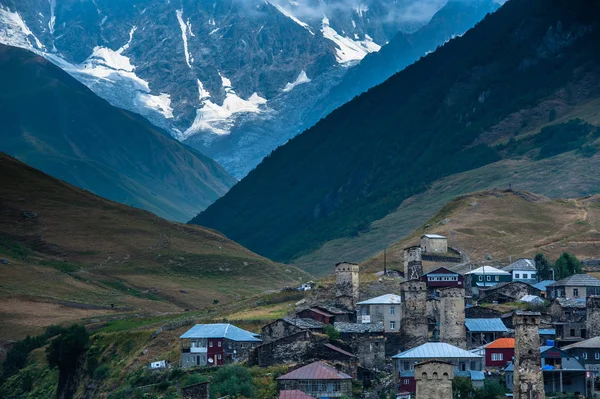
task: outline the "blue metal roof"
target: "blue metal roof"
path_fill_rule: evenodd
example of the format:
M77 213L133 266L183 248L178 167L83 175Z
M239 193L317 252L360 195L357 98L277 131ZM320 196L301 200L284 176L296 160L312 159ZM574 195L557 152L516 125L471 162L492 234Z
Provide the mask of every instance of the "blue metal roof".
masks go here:
M256 338L256 334L250 332L242 329L230 324L197 324L182 335L181 334L180 339L189 338L224 338L235 341L252 342L261 342L261 339Z
M394 359L431 359L429 358L438 359L461 358L468 358L473 359L482 358L482 356L477 355L447 343L438 343L430 342L398 354L391 357Z
M485 380L485 375L483 371L470 371L470 376L471 380L476 381L481 381Z
M470 332L508 332L507 326L505 326L500 318L492 318L488 319L465 319L465 325Z
M539 334L542 335L556 335L556 331L557 330L548 328L549 329L539 329Z
M545 280L543 281L542 281L532 285L533 287L538 289L545 292L547 287L555 282L554 280Z

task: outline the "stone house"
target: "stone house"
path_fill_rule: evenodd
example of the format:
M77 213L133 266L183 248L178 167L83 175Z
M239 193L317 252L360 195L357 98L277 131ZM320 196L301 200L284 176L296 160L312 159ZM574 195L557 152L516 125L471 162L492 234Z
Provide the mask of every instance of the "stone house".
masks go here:
M472 319L496 318L500 318L502 315L502 313L494 309L486 307L478 306L473 306L467 305L465 309L465 318Z
M420 243L423 253L428 254L444 254L448 252L448 248L447 237L441 235L433 234L426 234L421 236Z
M379 323L383 323L385 333L386 332L398 332L400 329L400 324L402 319L401 296L393 294L387 294L357 303L357 321L362 324Z
M262 342L255 334L239 328L230 324L197 324L179 337L181 342L181 368L188 368L202 366L221 366L225 364L235 363L246 359L251 349Z
M254 366L267 367L280 364L286 364L301 363L311 359L310 354L315 346L322 345L328 341L326 336L319 334L314 334L308 330L303 330L292 334L288 335L279 339L262 344L253 349L248 358L248 366Z
M384 329L382 323L369 324L347 323L339 322L334 324L335 328L340 334L340 339L350 347L352 353L357 356L361 367L373 370L383 370L385 367L386 345L386 339L384 336Z
M518 281L531 284L536 284L538 281L537 274L537 270L533 259L525 258L520 258L503 268L501 269L508 272L512 273L512 281Z
M302 331L309 331L321 333L324 331L324 323L310 318L304 318L288 316L278 319L262 327L261 332L261 338L264 343L268 343Z
M515 338L500 338L485 346L485 366L488 368L505 368L509 362L512 362L515 352Z
M527 295L539 296L541 292L538 289L527 283L519 281L510 282L500 283L495 286L479 290L479 297L480 295L479 303L496 303L500 304L510 302L516 302Z
M600 280L588 274L576 274L558 281L552 284L547 287L549 298L568 298L566 299L575 298L585 298L592 295L600 295Z
M586 370L579 360L566 352L558 348L550 346L544 346L540 348L541 365L544 383L544 390L547 392L555 392L574 393L583 395L587 397ZM505 368L506 386L508 390L512 391L514 387L514 364L511 364Z
M588 338L587 332L586 319L587 315L586 302L586 298L575 298L571 299L561 298L555 298L552 302L547 311L551 317L551 321L555 331L555 337L558 342L565 343L569 343L581 341Z
M512 274L508 272L501 270L491 266L483 266L464 274L470 280L471 290L474 295L479 295L479 290L493 287L501 283L512 282Z
M352 377L322 362L314 362L290 372L277 378L278 390L299 390L315 398L330 398L346 396L351 396L352 392Z
M489 344L499 338L504 337L509 331L500 318L496 318L494 319L465 319L465 324L467 335L467 348L471 349Z
M566 352L580 361L588 371L593 371L597 377L600 370L600 337L594 337L589 339L568 345L561 349Z
M428 399L432 398L441 399L450 399L453 397L452 386L452 382L454 375L452 363L436 360L429 360L415 365L414 369L416 385L416 399Z
M415 369L415 365L430 360L437 360L446 362L452 364L455 377L466 377L480 381L483 368L483 357L473 353L446 343L436 343L430 342L398 354L392 357L394 364L394 374L397 392L416 392ZM474 383L475 387L480 384Z

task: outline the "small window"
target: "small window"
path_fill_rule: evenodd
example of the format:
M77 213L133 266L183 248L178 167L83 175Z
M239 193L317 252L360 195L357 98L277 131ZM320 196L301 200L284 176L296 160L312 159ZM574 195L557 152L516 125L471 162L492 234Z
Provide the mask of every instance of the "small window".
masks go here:
M218 354L218 360L221 360L222 359L222 355L220 354Z
M395 306L390 306L390 309L389 310L391 315L395 315Z
M403 361L403 369L406 371L410 369L410 365L409 362L405 361L404 363Z
M587 352L585 352L582 354L582 358L584 359L587 359L588 357Z
M210 341L209 343L209 347L211 347L212 349L213 345L213 341Z
M573 337L575 336L575 329L570 329L570 336Z
M495 281L499 281L499 276L495 276Z
M404 379L404 385L408 385L410 382L410 380L408 379Z
M487 281L491 281L491 276L488 275L487 277Z
M515 277L516 279L520 278L520 274L519 273L515 273Z
M574 288L573 291L573 296L575 297L579 297L579 293L577 288Z
M483 276L480 275L479 277L479 281L483 281Z
M528 278L528 274L524 273L523 276L524 279L527 279Z
M395 330L396 328L396 322L394 321L390 321L390 328L391 330Z
M595 360L600 360L600 353L598 352L596 352L595 355Z
M218 341L218 347L222 347L222 342L220 341Z

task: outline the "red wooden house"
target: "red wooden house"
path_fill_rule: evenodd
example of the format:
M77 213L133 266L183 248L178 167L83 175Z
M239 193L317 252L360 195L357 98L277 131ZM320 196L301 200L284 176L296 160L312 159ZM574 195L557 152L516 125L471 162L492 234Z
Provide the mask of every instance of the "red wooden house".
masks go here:
M485 346L485 363L486 367L505 367L508 362L512 362L515 351L515 342L514 338L500 338Z
M453 287L464 288L464 281L463 276L444 267L440 267L421 276L421 281L425 282L428 288L435 289L449 287Z

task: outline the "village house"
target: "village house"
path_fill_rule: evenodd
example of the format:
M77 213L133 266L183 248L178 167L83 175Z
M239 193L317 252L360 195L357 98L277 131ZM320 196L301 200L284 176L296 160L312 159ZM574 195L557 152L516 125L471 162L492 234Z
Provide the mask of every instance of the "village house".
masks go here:
M247 358L249 351L261 342L257 335L230 324L197 324L182 335L180 336L181 346L181 368L187 368L201 366L221 366L225 364L238 362Z
M501 304L509 302L517 302L526 295L539 296L540 292L538 289L527 283L520 281L516 281L512 282L508 282L500 283L492 287L479 289L479 297L480 295L479 303L496 303Z
M502 317L502 313L494 309L487 307L467 305L465 308L465 318L470 319L498 318Z
M504 336L508 331L507 327L504 324L501 319L497 318L491 319L465 319L465 325L467 333L467 348L472 349L480 346L484 346Z
M562 348L566 352L575 357L581 362L588 371L595 373L595 377L600 376L598 373L600 370L600 337L594 337L583 341L571 344Z
M440 267L422 275L420 280L426 283L429 295L439 295L439 289L451 287L452 288L464 288L464 280L463 276L444 267Z
M414 370L416 364L433 359L451 363L453 367L455 377L466 377L472 379L474 386L481 386L483 378L483 358L481 356L446 343L436 343L430 342L398 354L392 357L394 364L394 375L398 392L415 392L416 388L416 384Z
M372 370L382 370L385 368L386 346L386 339L384 336L384 328L382 323L376 323L366 324L338 322L334 324L335 329L340 333L340 339L350 347L352 353L358 357L360 366Z
M587 396L587 392L586 371L583 365L573 356L558 348L551 346L544 346L540 348L541 364L544 382L544 390L547 392L555 392L572 393ZM514 383L514 364L510 364L505 370L506 387L512 392Z
M536 284L538 281L537 274L537 270L533 259L525 258L520 258L503 268L501 269L512 274L512 281L518 281L531 284Z
M551 298L585 298L592 295L600 295L600 280L588 274L575 274L551 284L547 288Z
M324 323L315 320L311 318L304 318L289 316L287 316L276 320L262 327L261 332L261 338L264 343L268 343L302 331L323 332L324 327Z
M297 390L282 390L284 391L280 391L278 399L314 399L313 397L308 395L301 391Z
M479 295L479 290L482 289L493 287L501 283L511 282L512 278L512 274L508 272L501 270L491 266L483 266L465 274L465 277L468 277L473 295Z
M553 280L544 280L533 285L534 287L540 290L540 296L543 298L548 298L548 287L556 282Z
M303 310L297 313L297 318L309 318L323 323L327 325L337 322L352 322L354 317L354 312L343 309L334 306L318 305Z
M574 298L570 299L564 298L555 298L546 311L551 317L551 321L555 331L555 337L558 342L563 343L569 343L581 341L587 338L587 330L586 321L587 315L586 302L586 298Z
M426 234L421 236L420 243L423 253L428 254L444 254L448 252L447 237L441 235L433 234Z
M301 367L282 376L277 378L277 383L279 391L286 390L299 390L315 398L330 398L346 396L351 396L352 392L352 377L322 362L315 362L308 365Z
M488 368L505 368L510 361L512 363L515 352L515 338L500 338L485 346L485 366Z
M401 304L401 296L393 294L387 294L357 303L357 321L362 324L379 323L379 322L383 323L385 333L386 332L398 332L400 328L400 323L402 319Z

